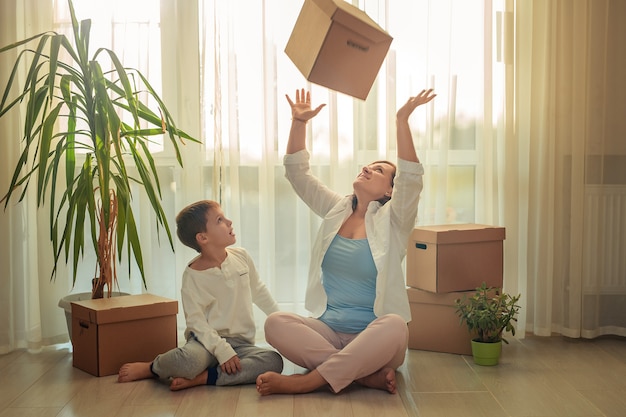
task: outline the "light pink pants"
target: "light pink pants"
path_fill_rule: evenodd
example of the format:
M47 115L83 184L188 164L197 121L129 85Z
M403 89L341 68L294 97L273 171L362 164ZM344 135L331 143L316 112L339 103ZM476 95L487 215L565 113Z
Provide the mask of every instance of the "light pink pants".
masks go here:
M372 374L386 367L397 369L404 361L408 344L408 328L406 323L400 316L393 314L385 315L374 320L359 334L349 334L336 332L318 319L308 318L290 312L276 312L267 317L265 324L265 339L286 358L299 366L312 370L316 369L336 394L356 380Z

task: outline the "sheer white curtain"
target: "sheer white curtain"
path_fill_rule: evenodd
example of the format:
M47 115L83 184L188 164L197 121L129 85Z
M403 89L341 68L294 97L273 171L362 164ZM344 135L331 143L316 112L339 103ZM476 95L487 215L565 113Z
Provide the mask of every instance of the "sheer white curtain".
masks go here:
M310 247L319 222L297 198L283 176L282 160L290 121L289 108L284 97L302 86L311 89L314 102L329 104L310 126L310 145L314 169L333 189L350 194L352 181L362 165L377 159L395 159L395 110L400 104L423 88L434 87L439 95L433 104L418 110L411 120L418 151L426 167L426 187L420 207L419 224L458 222L502 223L498 155L503 136L502 131L502 63L497 63L496 8L489 2L393 0L355 2L394 37L390 52L366 101L357 100L307 83L283 51L302 3L288 0L265 2L253 0L188 2L161 0L161 40L161 71L164 99L181 125L203 139L204 145L189 144L184 149L185 169L176 168L166 146L157 159L163 174L165 208L171 221L181 207L202 197L219 200L235 224L239 243L250 251L261 274L283 308L304 313L303 302ZM32 220L37 214L30 202L11 209L22 214L33 233L25 239L19 230L6 246L8 268L14 269L34 257L15 252L22 246L41 244L37 257L40 273L13 275L6 288L39 281L36 296L20 294L8 309L5 347L48 344L64 338L63 315L55 310L57 299L70 290L69 277L61 275L54 284L48 282L46 218L35 229ZM159 245L148 213L141 223L142 240L151 260L148 270L148 291L177 299L183 266L194 254L177 243L175 255L164 245ZM136 48L124 30L112 30L109 35L119 54L143 65L132 56L147 48ZM121 278L122 291L143 292L136 275L129 280ZM14 322L31 316L37 328L32 337L21 334L29 326ZM14 229L19 215L8 212L3 215L3 228ZM93 255L87 254L83 272L92 273ZM3 172L2 184L8 183L10 174ZM64 1L55 4L56 10L64 9ZM517 281L507 280L516 290ZM23 25L34 33L31 23ZM79 282L76 292L85 290ZM140 195L135 203L142 208ZM121 34L125 42L116 42Z
M626 336L626 203L626 85L622 71L626 63L626 30L622 22L626 13L626 3L618 0L551 0L517 1L509 10L515 14L516 43L515 63L507 90L513 98L516 109L507 141L506 163L516 166L510 176L518 176L517 187L511 187L506 201L510 215L506 222L517 217L519 228L527 235L517 252L520 256L527 252L527 261L519 263L520 281L526 281L526 322L529 330L538 335L561 334L571 337L594 337L606 334Z
M377 159L395 159L395 111L401 104L424 88L434 87L438 95L433 104L417 110L411 121L418 153L426 168L426 184L419 212L419 224L474 222L502 225L501 200L504 187L498 153L504 140L503 92L505 65L499 53L503 30L496 23L503 13L491 2L407 0L350 2L365 11L395 38L377 79L365 102L308 83L283 51L303 2L297 1L216 0L204 3L202 40L204 109L208 159L221 168L211 170L214 195L220 198L239 229L239 243L251 251L263 276L283 308L301 312L311 243L320 221L297 197L283 176L282 161L290 124L290 109L284 97L303 87L311 90L313 104L328 104L309 126L313 169L330 187L347 194L351 192L352 181L362 165ZM517 291L517 282L511 282L511 288Z
M282 51L302 2L214 1L204 8L205 105L213 111L207 126L208 149L220 162L218 194L241 225L240 242L254 252L262 273L284 308L301 311L308 256L318 220L298 201L282 177L281 161L289 125L289 110L282 96L304 86L312 90L314 103L329 103L310 127L314 169L331 187L347 193L359 166L377 158L394 158L394 113L398 105L424 87L434 87L439 95L431 107L418 110L412 121L418 151L426 167L425 186L417 224L472 222L505 226L505 291L522 294L524 307L517 327L522 338L526 331L539 335L560 334L571 337L593 337L603 334L624 334L624 298L626 292L624 186L624 82L618 70L624 67L624 26L619 24L625 6L618 1L428 1L351 1L382 25L395 39L367 101L356 100L307 83ZM251 11L245 18L239 10Z
M74 0L78 20L92 18L91 55L100 46L114 49L125 65L138 68L158 87L163 79L162 96L179 126L195 137L200 138L200 103L198 39L198 6L196 2L158 1L150 0L127 2L117 0L108 3ZM56 304L66 294L90 291L89 282L95 271L95 256L89 247L80 265L76 285L72 286L71 273L61 266L55 281L49 282L52 262L47 209L37 210L35 199L28 196L22 204L11 201L7 209L0 214L0 308L0 353L17 348L36 349L44 345L66 342L68 338L64 313ZM180 281L185 262L195 254L175 240L176 252L172 252L163 233L157 233L151 209L144 196L136 191L134 201L146 264L147 290L143 288L137 269L128 274L128 259L118 270L120 291L134 293L148 292L172 298L179 298ZM184 170L177 166L173 151L167 145L154 143L155 159L159 168L163 197L163 205L169 224L175 228L174 218L179 209L190 201L204 197L202 145L189 142L181 149L185 163ZM0 3L0 45L6 45L42 32L50 30L70 34L68 1L11 0ZM5 194L20 153L20 129L23 117L19 109L0 119L1 138L0 143L0 188ZM5 86L17 54L2 53L0 57L0 83ZM182 313L179 317L179 329L185 327ZM23 81L26 72L20 72L17 76Z
M505 290L521 294L524 305L517 330L522 337L527 330L539 335L558 333L573 337L624 333L624 206L618 195L624 193L624 83L618 70L624 67L624 29L618 17L625 15L621 1L389 0L353 0L395 38L367 101L359 100L307 83L283 51L303 1L228 0L196 1L161 0L148 5L157 9L157 34L140 35L156 29L144 21L153 13L133 14L130 1L96 13L110 20L98 42L112 46L128 65L147 69L154 85L161 77L163 98L181 127L202 140L202 145L190 143L183 147L184 170L177 167L167 145L158 151L157 160L162 177L163 203L171 226L180 208L200 198L218 199L234 222L239 244L251 252L260 273L283 308L302 313L310 246L320 221L299 201L284 178L282 163L291 116L284 96L304 86L312 91L314 103L328 104L309 126L313 168L330 187L347 194L359 167L378 158L395 159L395 108L423 88L434 87L439 95L432 104L417 110L411 121L417 149L427 171L417 224L472 222L505 226ZM65 319L56 302L69 291L86 291L88 279L79 278L76 289L64 270L53 284L48 281L51 262L46 211L38 212L32 199L23 204L10 204L0 217L0 352L66 341ZM175 254L156 233L149 209L140 215L142 240L148 261L148 292L178 299L182 269L194 253L177 242ZM0 1L0 46L45 30L67 17L65 1ZM0 119L0 189L6 190L19 150L20 114ZM137 274L119 277L122 291L144 292ZM5 84L14 56L0 53L0 83ZM93 254L88 253L80 271L88 276L93 273ZM84 0L75 0L80 18L90 17L82 14ZM135 195L138 210L143 209L142 195ZM146 17L124 23L127 16ZM181 313L178 327L185 327Z
M48 239L39 239L39 229L42 225L47 230L45 215L37 212L34 207L34 198L28 195L25 204L17 205L12 202L0 216L0 234L2 238L0 242L0 353L4 353L16 347L36 349L41 345L64 341L65 337L49 333L45 335L46 327L53 326L57 323L63 323L61 313L53 319L49 313L55 306L54 295L47 299L40 295L57 293L61 298L61 292L57 292L55 287L50 287L48 281L51 259ZM38 33L51 27L52 17L52 3L40 5L36 0L28 1L6 1L0 3L0 44L5 45ZM23 119L20 113L14 113L13 118L3 117L0 121L0 157L2 161L0 169L0 185L4 196L10 182L13 169L21 150L19 140L20 129ZM12 69L17 54L12 52L0 53L0 82L4 88Z

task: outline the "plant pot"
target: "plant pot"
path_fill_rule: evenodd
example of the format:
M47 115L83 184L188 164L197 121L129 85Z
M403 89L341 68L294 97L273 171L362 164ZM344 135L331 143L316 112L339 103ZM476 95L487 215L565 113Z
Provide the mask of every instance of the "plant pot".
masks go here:
M71 306L71 302L76 301L88 300L92 298L92 292L85 292L79 293L69 294L58 301L58 306L64 309L65 313L67 327L70 340L72 340L72 325ZM130 295L129 293L117 292L112 292L111 297L125 295Z
M484 366L493 366L498 364L501 352L502 345L502 341L488 343L472 340L471 342L472 352L474 363Z

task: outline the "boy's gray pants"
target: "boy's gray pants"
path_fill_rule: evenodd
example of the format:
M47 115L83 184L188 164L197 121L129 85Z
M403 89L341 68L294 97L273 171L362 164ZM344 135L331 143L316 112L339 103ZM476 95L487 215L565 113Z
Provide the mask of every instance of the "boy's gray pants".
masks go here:
M237 338L224 338L232 346L240 360L242 370L234 374L228 374L222 371L217 360L195 337L191 336L184 346L173 349L156 357L153 362L151 369L159 378L182 377L188 379L192 379L207 369L217 367L217 375L216 385L235 385L255 383L257 376L265 372L270 371L281 373L283 368L283 358L275 351L259 347Z

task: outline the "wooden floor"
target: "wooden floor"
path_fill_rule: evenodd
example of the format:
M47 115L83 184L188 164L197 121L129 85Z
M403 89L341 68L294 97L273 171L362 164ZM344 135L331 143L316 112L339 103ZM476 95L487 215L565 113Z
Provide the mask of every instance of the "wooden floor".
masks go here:
M501 363L493 368L473 365L471 357L431 352L409 350L406 361L398 373L399 395L353 386L337 396L325 390L305 395L260 397L253 386L231 387L199 387L179 392L171 392L166 384L151 380L123 384L117 383L115 376L97 378L73 367L70 346L63 345L34 354L18 351L0 356L0 417L105 416L129 417L268 416L276 417L407 416L431 417L436 416L542 416L612 416L626 416L626 338L605 338L592 341L567 339L559 337L547 338L529 337L504 346ZM300 371L292 365L288 365L285 373Z

